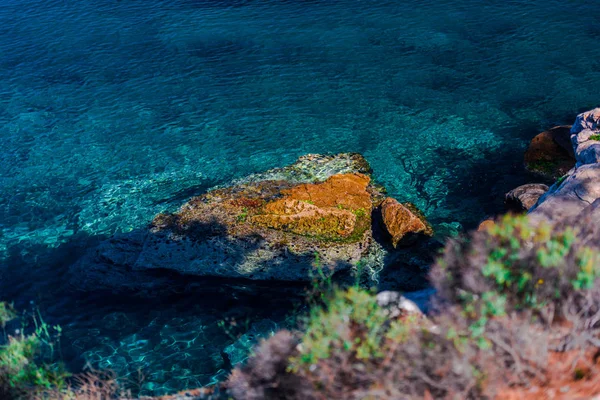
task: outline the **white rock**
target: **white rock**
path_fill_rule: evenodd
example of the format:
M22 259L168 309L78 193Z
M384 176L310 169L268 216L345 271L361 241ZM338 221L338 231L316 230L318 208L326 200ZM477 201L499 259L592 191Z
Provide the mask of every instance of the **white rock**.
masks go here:
M577 162L577 167L588 164L596 163L600 161L600 141L596 140L590 139L593 135L600 135L600 108L595 109L578 115L576 120L571 129L571 141Z
M571 135L577 134L582 131L587 129L592 130L598 130L600 127L600 108L595 108L595 109L582 113L577 116L576 120L571 129Z
M402 314L415 314L422 315L422 312L416 303L406 298L399 293L394 291L382 291L375 296L380 307L387 309L391 318L399 316Z

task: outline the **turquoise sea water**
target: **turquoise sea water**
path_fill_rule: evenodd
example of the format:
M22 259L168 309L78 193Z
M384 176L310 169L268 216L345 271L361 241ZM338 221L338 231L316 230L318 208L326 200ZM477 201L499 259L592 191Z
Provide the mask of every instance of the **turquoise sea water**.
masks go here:
M249 0L87 0L45 1L3 0L0 11L0 296L28 309L32 300L50 322L63 324L65 361L75 369L87 362L133 378L142 371L141 391L155 394L205 384L224 374L221 352L234 341L217 324L225 315L245 322L236 333L266 332L291 306L275 300L222 293L198 293L146 300L107 294L85 294L66 284L68 268L86 249L114 233L142 227L158 212L176 207L192 195L250 173L286 164L305 153L353 151L363 153L373 166L375 178L395 197L419 204L435 225L458 223L470 229L486 216L501 211L502 193L527 180L520 163L527 141L541 129L572 121L577 112L599 105L600 33L595 2L544 0L525 1Z

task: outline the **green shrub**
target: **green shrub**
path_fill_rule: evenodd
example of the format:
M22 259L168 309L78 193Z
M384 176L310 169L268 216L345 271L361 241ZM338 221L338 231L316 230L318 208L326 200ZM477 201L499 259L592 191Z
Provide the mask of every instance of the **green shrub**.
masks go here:
M52 389L60 392L66 388L66 379L70 376L65 370L61 362L56 362L54 351L59 339L61 331L59 326L50 327L37 315L30 316L36 329L30 334L25 333L26 321L22 322L21 329L17 331L15 336L5 336L4 344L0 345L0 393L6 398L27 398L38 392ZM0 303L0 320L4 329L5 324L18 316L13 308L6 303Z
M0 302L0 325L4 330L7 323L13 320L17 317L17 314L13 307L13 305L6 302Z
M512 216L508 215L487 230L475 233L468 239L453 240L448 243L443 256L438 260L431 273L432 279L439 292L446 300L463 305L466 313L474 317L486 317L501 316L511 311L529 309L536 311L552 308L558 311L570 296L578 291L592 289L600 273L600 260L594 238L597 232L574 227L569 225L553 226L545 222L530 224L527 216Z
M346 291L335 290L333 296L325 301L325 308L313 307L310 312L302 342L302 349L296 361L301 364L311 364L330 357L333 350L338 349L354 353L357 359L367 359L375 357L381 357L381 342L384 336L387 319L385 312L379 308L375 297L367 291L353 287Z
M8 343L0 348L0 373L3 377L0 380L5 380L9 387L16 392L34 391L39 389L62 388L66 387L65 379L69 376L60 363L49 363L41 362L37 359L41 353L44 342L36 333L31 335L21 335L17 337L9 337Z
M300 337L300 344L289 360L288 372L305 379L314 389L314 398L377 398L379 392L389 393L390 398L409 398L406 393L412 393L419 399L428 391L439 399L452 393L461 398L476 398L479 390L477 383L481 375L471 362L474 354L473 349L463 346L465 328L457 328L449 335L445 328L433 327L430 322L418 315L404 315L400 318L390 318L389 310L380 306L374 293L355 287L344 290L335 289L321 307L314 305L304 324L304 332ZM306 399L306 387L299 384Z
M379 305L375 294L357 287L322 292L318 302L314 302L299 333L281 332L263 343L247 366L234 372L228 384L238 399L338 399L394 398L411 399L433 398L448 399L472 399L491 398L510 387L547 384L557 372L549 362L551 352L577 350L577 354L596 354L600 344L600 257L600 227L589 214L583 213L575 220L552 224L530 220L525 216L506 216L492 228L450 241L431 271L431 278L437 292L433 310L427 318L411 315L395 317ZM577 373L573 364L573 378L581 379L581 372Z
M598 249L600 242L600 227L588 213L577 215L578 220L567 220L553 224L541 221L530 221L528 216L504 216L495 226L480 232L474 232L470 237L449 241L444 252L431 271L431 277L440 299L438 312L454 314L457 319L464 319L468 326L470 340L483 350L488 348L495 353L497 374L511 371L520 384L528 384L531 377L540 380L547 368L547 358L550 351L585 350L590 346L599 347L600 311L600 260ZM556 320L568 323L556 325Z

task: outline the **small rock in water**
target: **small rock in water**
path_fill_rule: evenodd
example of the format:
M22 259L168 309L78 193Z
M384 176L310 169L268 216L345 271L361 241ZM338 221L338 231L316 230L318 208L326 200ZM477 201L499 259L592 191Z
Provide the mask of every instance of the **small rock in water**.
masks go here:
M493 218L488 218L480 222L480 223L477 228L477 231L483 231L488 229L494 226L495 224L495 222Z
M548 191L549 187L544 184L525 184L514 189L507 193L505 197L505 205L510 211L519 212L527 211L533 207L537 203L538 199Z
M391 236L393 246L396 247L400 244L408 244L413 239L419 235L433 237L433 230L422 213L417 207L410 203L400 204L397 200L387 197L381 205L381 211L384 224L388 232Z

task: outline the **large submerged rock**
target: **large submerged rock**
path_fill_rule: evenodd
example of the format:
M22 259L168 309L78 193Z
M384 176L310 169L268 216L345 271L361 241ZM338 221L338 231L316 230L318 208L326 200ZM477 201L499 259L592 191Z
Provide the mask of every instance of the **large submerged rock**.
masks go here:
M524 162L527 170L546 179L557 179L563 175L572 168L575 164L574 152L571 146L570 135L571 126L558 126L541 133L535 136L531 141L529 146L524 155Z
M85 277L89 282L106 286L151 287L159 282L165 270L185 276L237 278L255 280L306 281L319 272L314 269L316 263L326 275L349 270L359 265L382 269L386 246L374 240L372 219L373 211L384 199L383 189L372 183L370 166L360 154L345 153L331 156L307 155L288 167L275 169L234 182L231 186L215 189L191 199L176 212L156 215L148 229L116 236L102 244L73 267L78 277ZM430 227L416 208L412 214L414 221L403 228L404 234L430 232ZM128 272L142 276L133 280L127 277Z

